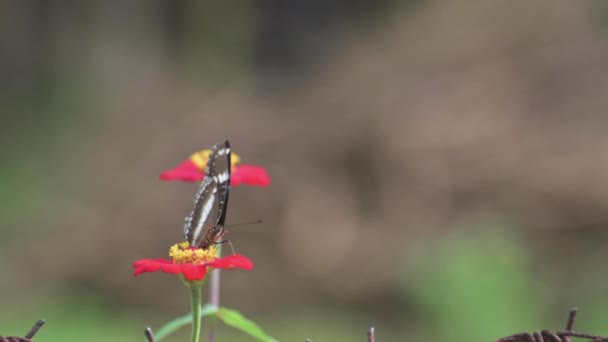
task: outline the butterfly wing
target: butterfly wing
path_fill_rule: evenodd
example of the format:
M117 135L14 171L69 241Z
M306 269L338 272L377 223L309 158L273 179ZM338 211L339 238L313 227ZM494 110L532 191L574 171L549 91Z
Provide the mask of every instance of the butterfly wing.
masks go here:
M206 248L220 238L224 231L224 224L226 216L230 185L231 163L231 154L229 141L227 140L222 144L217 144L213 147L209 156L205 172L205 176L194 199L194 208L190 215L186 218L184 228L184 234L190 246Z
M219 216L216 225L222 228L223 231L225 223L228 202L230 190L231 172L231 149L229 141L225 139L223 150L220 151L220 156L219 160L223 160L224 163L219 162L213 165L216 170L215 175L216 181L219 185L220 198L219 207Z

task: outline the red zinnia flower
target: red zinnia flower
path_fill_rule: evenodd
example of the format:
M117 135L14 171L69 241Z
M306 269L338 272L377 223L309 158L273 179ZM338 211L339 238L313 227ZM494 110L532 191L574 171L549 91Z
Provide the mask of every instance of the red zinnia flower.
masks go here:
M200 181L204 178L205 169L210 151L209 149L196 152L188 159L182 162L175 168L162 172L160 176L161 180L169 181L178 180L191 182ZM270 183L270 179L265 169L262 167L250 165L238 165L240 158L236 153L232 153L232 166L231 185L236 186L242 184L257 186L268 186Z
M144 259L138 260L133 263L135 277L142 273L159 271L175 274L181 274L185 280L192 281L199 281L205 278L206 274L213 269L230 269L239 268L249 270L253 269L253 263L243 255L235 254L225 257L217 258L217 252L216 248L212 246L208 249L204 250L201 248L190 248L188 242L184 242L172 246L169 253L171 260L159 259Z

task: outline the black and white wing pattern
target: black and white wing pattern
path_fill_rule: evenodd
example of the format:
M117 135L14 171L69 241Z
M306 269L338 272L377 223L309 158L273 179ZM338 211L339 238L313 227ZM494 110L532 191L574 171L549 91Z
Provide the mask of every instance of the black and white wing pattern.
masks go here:
M224 227L230 188L231 164L231 150L229 141L227 139L225 142L214 145L209 155L205 172L205 176L194 199L194 208L190 215L185 218L184 234L191 247L199 247L205 249L217 242L222 236L225 231Z

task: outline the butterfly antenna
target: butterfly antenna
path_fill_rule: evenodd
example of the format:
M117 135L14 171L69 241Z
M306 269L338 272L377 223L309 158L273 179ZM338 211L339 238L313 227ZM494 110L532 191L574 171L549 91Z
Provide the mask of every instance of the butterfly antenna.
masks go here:
M231 228L235 227L248 225L259 224L263 222L262 220L257 220L255 221L245 222L233 224L231 225L227 225L226 228Z

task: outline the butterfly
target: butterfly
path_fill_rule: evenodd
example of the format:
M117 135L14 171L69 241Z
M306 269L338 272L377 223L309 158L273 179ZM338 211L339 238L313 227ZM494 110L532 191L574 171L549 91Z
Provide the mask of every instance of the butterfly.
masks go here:
M191 247L206 249L215 244L219 243L218 240L225 234L225 222L230 188L231 166L231 149L229 141L225 139L224 143L219 143L214 145L209 155L205 171L205 176L194 198L194 208L190 215L185 218L184 231L184 235Z

